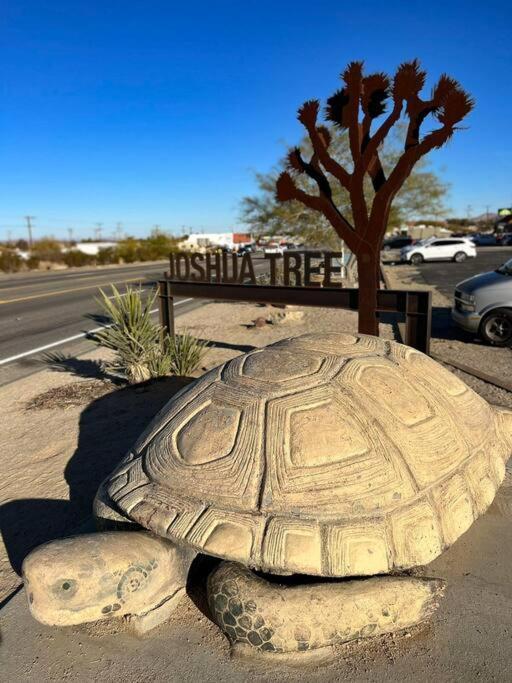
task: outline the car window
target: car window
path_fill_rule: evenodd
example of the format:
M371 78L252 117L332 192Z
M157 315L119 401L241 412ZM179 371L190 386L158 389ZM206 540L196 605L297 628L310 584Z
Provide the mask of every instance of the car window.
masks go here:
M496 272L506 275L511 275L512 277L512 259L510 259L502 265L498 268L497 267Z

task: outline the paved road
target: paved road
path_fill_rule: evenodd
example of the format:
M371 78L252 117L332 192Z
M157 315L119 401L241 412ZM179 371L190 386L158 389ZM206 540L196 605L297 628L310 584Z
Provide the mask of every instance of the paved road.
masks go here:
M477 257L469 259L462 263L447 261L424 262L416 267L428 284L436 288L451 299L456 285L463 280L480 273L493 270L512 257L512 247L486 247L477 249ZM383 252L383 263L394 264L396 268L400 268L399 252Z
M467 259L464 263L444 262L429 262L421 264L417 267L428 284L434 286L440 291L451 299L456 285L463 280L471 277L479 273L494 270L508 259L512 258L512 248L506 247L500 247L496 248L481 248L477 250L477 257L473 259Z
M18 274L0 278L0 386L40 369L49 353L61 353L75 356L93 348L94 344L84 336L107 322L95 300L101 288L108 290L112 283L122 292L129 286L139 285L148 293L167 267L166 261L156 264L139 264L128 266L43 273ZM197 300L175 298L176 316L205 303ZM265 266L263 262L254 266L259 271Z
M62 353L75 355L91 349L94 344L83 336L106 321L96 300L100 287L109 290L109 284L114 284L123 292L127 286L140 284L144 291L149 291L154 281L164 273L166 262L158 264L127 266L111 268L74 270L43 274L39 273L20 274L0 279L0 385L31 373L41 368L41 363L48 353Z

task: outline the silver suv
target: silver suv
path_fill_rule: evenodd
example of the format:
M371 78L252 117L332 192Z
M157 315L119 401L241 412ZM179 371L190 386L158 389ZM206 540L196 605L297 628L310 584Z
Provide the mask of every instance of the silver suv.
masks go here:
M463 281L456 286L452 311L452 318L457 325L470 332L478 334L487 342L497 346L512 346L512 258L495 270L480 274Z

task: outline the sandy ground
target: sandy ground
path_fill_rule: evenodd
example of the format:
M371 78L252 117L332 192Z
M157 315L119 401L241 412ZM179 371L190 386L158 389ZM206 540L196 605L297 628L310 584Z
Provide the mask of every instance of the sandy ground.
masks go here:
M0 603L20 584L19 573L23 558L36 545L68 533L90 516L91 504L99 483L109 474L151 419L182 385L179 381L169 378L138 387L121 387L101 380L100 360L108 358L108 351L98 350L78 358L61 358L59 362L51 361L42 371L0 389L1 432L0 437L0 529L2 536L0 547ZM213 343L197 375L255 346L262 346L282 338L316 330L354 331L357 323L356 313L329 309L305 309L301 320L266 325L261 328L251 326L258 317L279 320L283 309L255 305L212 303L177 318L177 329L184 329ZM391 339L392 327L383 324L382 335ZM292 317L302 314L293 310Z
M231 660L226 640L205 616L200 584L183 602L172 618L145 639L137 639L119 623L52 629L40 625L29 616L23 592L12 598L0 612L1 679L24 681L78 680L125 681L294 681L409 681L510 680L512 651L512 573L512 478L509 474L490 510L449 550L428 567L428 574L448 579L447 593L432 623L399 636L358 643L336 649L335 659L322 665L301 663L297 670L274 659L262 662ZM0 549L0 597L6 597L20 584L18 573L23 557L38 543L69 533L90 517L90 505L98 484L109 473L154 414L186 381L173 377L136 387L116 386L99 378L98 361L106 355L98 351L80 358L68 360L0 389L0 414L2 418L0 474L0 526L4 543ZM251 326L256 317L275 318L282 310L254 305L213 303L177 318L178 326L214 343L198 374L254 346L262 346L280 338L318 330L355 331L356 315L350 312L305 308L302 319L258 327ZM383 337L393 338L391 325L382 326Z
M512 349L493 347L456 328L451 321L451 300L435 288L427 285L419 269L411 265L400 264L396 267L384 266L390 285L395 289L430 289L432 293L433 318L432 325L431 353L444 359L456 361L490 375L510 380L512 376ZM484 382L468 374L447 366L453 372L490 402L507 406L512 408L512 394L500 388Z
M490 509L448 550L422 571L423 575L444 578L447 583L445 596L431 622L391 637L356 642L336 648L333 660L312 663L305 657L293 668L273 656L267 660L231 659L227 641L204 613L201 585L192 590L167 622L142 639L131 634L123 624L113 621L59 629L42 626L30 617L23 590L0 611L0 655L2 680L23 682L68 680L136 683L158 681L185 683L220 681L224 683L245 683L249 681L275 683L331 683L335 681L368 682L396 681L401 683L434 681L454 683L480 681L508 682L512 675L512 476L498 493Z

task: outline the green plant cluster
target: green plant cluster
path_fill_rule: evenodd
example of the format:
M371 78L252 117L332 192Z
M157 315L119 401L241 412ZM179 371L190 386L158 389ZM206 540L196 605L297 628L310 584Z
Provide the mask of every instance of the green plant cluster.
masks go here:
M193 373L199 365L207 349L207 344L187 333L172 337L168 335L164 337L162 328L151 320L151 312L156 302L156 291L143 302L143 291L131 288L122 294L112 285L112 293L109 297L102 289L99 303L112 322L109 326L95 334L95 341L100 345L113 350L116 354L113 362L106 365L106 370L119 374L132 384L167 375L187 376Z
M26 262L12 249L5 249L0 252L0 270L7 272L16 272L27 268L32 269L38 268L41 262L61 264L71 267L78 267L152 261L166 259L169 253L178 249L178 239L155 228L147 238L140 238L128 237L118 242L116 246L100 249L97 255L88 255L72 247L64 252L59 241L51 237L45 237L35 242L31 252L31 256Z

